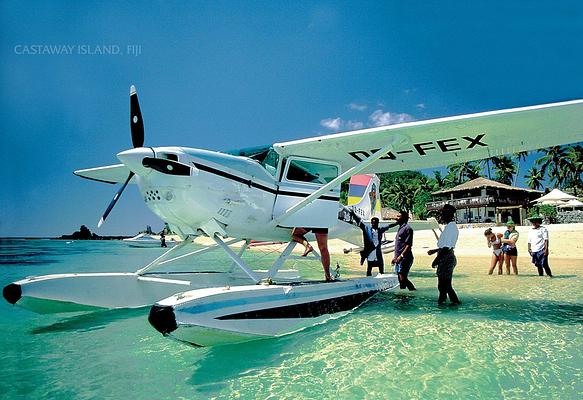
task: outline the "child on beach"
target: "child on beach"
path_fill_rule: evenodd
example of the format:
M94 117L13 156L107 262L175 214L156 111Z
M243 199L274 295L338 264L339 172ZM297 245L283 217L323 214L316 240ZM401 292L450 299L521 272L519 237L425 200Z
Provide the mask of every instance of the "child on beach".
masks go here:
M498 275L503 275L503 268L504 256L502 252L502 244L501 239L503 235L502 233L494 233L491 228L487 228L484 234L487 240L487 244L489 248L492 247L493 251L490 268L488 272L489 275L492 275L495 268L498 263Z

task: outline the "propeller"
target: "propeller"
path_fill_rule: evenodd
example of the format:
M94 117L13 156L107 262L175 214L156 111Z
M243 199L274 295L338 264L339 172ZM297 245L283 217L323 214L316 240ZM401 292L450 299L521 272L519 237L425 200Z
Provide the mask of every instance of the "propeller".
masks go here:
M134 148L143 147L144 141L144 127L136 89L133 84L130 88L130 124L132 139L132 141Z
M130 125L133 148L143 147L144 141L144 127L140 108L136 89L133 84L130 88ZM115 205L126 187L135 174L134 172L130 171L128 177L123 185L116 193L103 214L98 223L97 227L100 228Z
M97 227L99 228L104 224L105 220L117 202L123 191L128 184L129 182L135 174L132 172L130 172L125 182L122 186L116 193L99 221Z

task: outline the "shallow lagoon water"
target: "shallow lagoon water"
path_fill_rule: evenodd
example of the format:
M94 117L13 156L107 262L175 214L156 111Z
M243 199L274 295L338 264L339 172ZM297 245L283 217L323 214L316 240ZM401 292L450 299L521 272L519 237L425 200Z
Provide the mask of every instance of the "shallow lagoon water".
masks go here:
M576 259L555 268L556 279L539 278L532 267L523 266L520 276L486 276L483 266L460 263L454 276L454 285L463 302L461 307L437 307L434 271L422 262L416 263L410 278L420 289L413 293L401 291L380 294L359 309L342 318L285 337L211 348L192 348L162 337L147 322L147 310L116 310L82 314L38 315L2 301L0 305L1 357L0 392L4 398L43 398L76 399L129 397L142 399L177 398L309 399L322 398L360 399L441 398L575 399L583 397L583 281L580 275L581 266ZM120 242L80 242L1 240L0 245L0 282L2 286L26 276L62 272L133 271L161 253L160 249L133 249ZM296 264L303 276L320 279L321 267L314 262ZM206 269L218 265L228 265L228 260L219 254L210 254L198 260ZM273 253L254 252L247 256L257 264L265 266L276 257ZM354 262L354 256L333 256L342 265Z

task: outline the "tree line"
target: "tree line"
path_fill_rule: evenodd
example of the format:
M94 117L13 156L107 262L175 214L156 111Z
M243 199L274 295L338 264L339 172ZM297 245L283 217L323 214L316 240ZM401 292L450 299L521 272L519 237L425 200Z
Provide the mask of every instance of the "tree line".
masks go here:
M422 219L427 217L426 203L431 201L431 193L439 190L448 189L470 180L480 177L484 177L508 185L515 185L521 173L527 185L533 190L543 190L546 181L552 187L563 189L569 189L576 195L583 192L583 182L581 178L583 173L583 147L579 144L564 146L555 146L533 152L539 157L534 161L534 165L525 172L522 167L530 152L519 152L511 155L492 157L477 161L459 163L448 166L445 174L438 170L432 171L432 178L419 171L402 171L379 174L382 207L390 207L396 210L406 210L413 213L418 218ZM347 181L341 187L341 201L346 204L348 185Z

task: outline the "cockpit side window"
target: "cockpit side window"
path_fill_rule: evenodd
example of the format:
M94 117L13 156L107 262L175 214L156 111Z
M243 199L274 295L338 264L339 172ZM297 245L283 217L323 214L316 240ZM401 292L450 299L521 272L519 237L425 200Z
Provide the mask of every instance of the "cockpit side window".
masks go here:
M301 160L292 160L289 166L286 178L289 180L296 181L319 184L325 184L331 181L338 176L338 166Z

